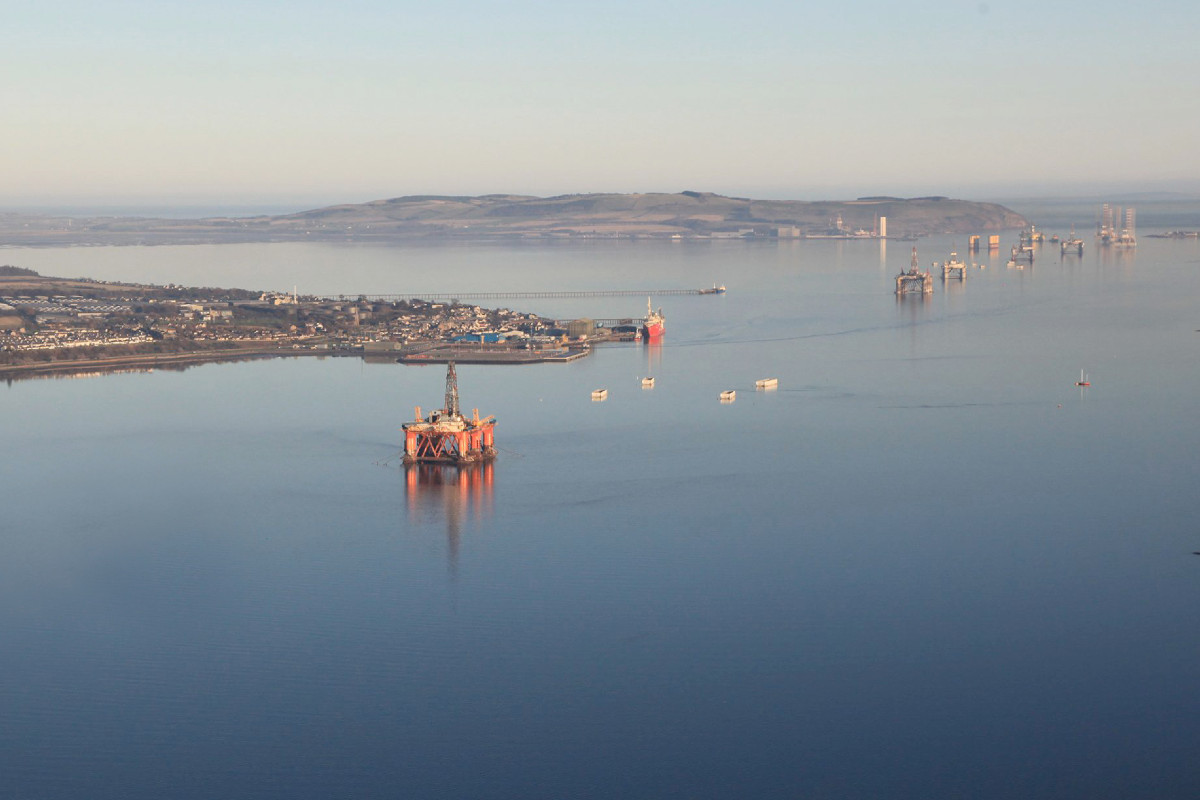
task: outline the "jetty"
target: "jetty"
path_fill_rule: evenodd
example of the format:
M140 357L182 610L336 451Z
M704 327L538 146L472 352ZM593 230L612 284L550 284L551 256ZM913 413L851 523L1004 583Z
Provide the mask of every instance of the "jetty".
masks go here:
M449 363L511 365L554 362L563 363L586 357L591 353L591 346L553 346L542 348L516 348L505 345L474 344L437 342L390 349L374 350L371 354L378 358L394 360L404 364L428 364Z
M324 298L325 300L343 302L351 300L392 303L409 300L421 300L429 302L454 302L468 300L549 299L649 296L660 295L717 295L726 293L725 286L715 286L710 288L690 289L644 289L630 290L624 289L569 291L554 291L440 292L418 292L394 294L347 294Z

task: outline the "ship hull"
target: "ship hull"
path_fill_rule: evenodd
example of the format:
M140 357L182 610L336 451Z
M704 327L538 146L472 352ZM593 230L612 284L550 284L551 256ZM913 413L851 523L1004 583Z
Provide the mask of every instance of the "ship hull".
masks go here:
M643 324L643 338L649 341L662 338L666 329L662 322L648 322Z

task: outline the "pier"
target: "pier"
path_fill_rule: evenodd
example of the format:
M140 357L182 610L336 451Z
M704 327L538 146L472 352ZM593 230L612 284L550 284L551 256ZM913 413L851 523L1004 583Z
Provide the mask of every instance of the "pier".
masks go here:
M501 365L515 365L539 363L564 363L586 357L592 352L590 347L560 347L524 349L492 344L467 344L439 342L421 345L415 345L371 353L376 358L396 361L405 364L430 364L453 363Z
M626 290L549 291L462 292L418 292L403 294L373 294L341 295L323 298L330 301L348 301L361 300L390 303L418 299L433 302L452 302L466 300L554 299L613 297L638 297L672 295L712 295L724 293L724 287L708 289L650 289Z

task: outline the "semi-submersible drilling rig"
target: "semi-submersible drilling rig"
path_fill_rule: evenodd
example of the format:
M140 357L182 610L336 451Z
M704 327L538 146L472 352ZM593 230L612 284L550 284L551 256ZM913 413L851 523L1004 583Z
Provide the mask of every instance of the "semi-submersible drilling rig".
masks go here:
M405 439L403 459L405 463L430 463L465 464L489 460L495 457L494 434L495 419L492 415L480 420L478 409L474 409L472 419L464 418L460 412L457 379L454 361L449 361L447 370L444 408L431 412L428 418L422 418L420 405L415 408L415 421L403 424Z

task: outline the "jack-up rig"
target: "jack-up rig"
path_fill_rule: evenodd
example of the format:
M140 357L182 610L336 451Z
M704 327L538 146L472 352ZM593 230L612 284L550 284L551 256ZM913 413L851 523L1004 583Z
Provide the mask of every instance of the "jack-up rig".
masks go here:
M415 407L415 421L403 424L405 439L403 460L405 464L420 463L466 464L490 460L495 457L494 434L495 419L492 415L480 420L478 409L474 409L472 419L465 418L460 414L457 378L454 361L449 361L446 378L445 403L442 409L431 412L428 418L422 418L420 406Z
M1136 210L1130 207L1124 209L1124 226L1117 232L1116 221L1121 219L1123 210L1119 208L1115 209L1107 203L1102 205L1101 220L1097 236L1100 245L1107 246L1136 247L1137 243L1135 229Z

